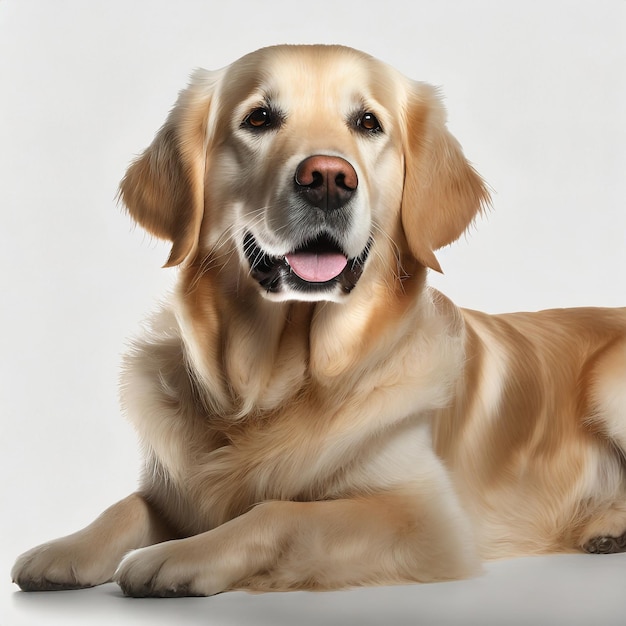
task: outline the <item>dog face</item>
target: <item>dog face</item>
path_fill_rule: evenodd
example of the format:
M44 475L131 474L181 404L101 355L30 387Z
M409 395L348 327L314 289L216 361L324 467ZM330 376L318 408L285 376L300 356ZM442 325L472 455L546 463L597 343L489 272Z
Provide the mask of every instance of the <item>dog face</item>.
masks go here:
M432 251L458 237L488 197L483 185L446 129L444 112L432 87L408 80L388 66L352 49L330 46L281 46L259 50L216 72L197 71L149 149L129 169L120 191L131 214L153 234L172 240L173 246L168 265L208 258L217 264L238 261L237 282L253 281L264 296L274 300L343 300L368 270L371 257L388 258L390 253L398 260L407 252L425 266L440 269Z
M242 261L251 267L251 275L271 298L336 299L350 292L360 277L369 256L375 232L389 209L400 204L399 191L402 187L402 157L392 116L373 88L373 76L359 57L347 54L336 56L328 49L318 50L314 58L307 49L286 49L261 61L261 73L247 71L250 66L234 67L234 84L249 85L242 99L237 89L225 87L221 100L226 102L228 134L220 149L218 158L225 168L241 177L241 183L234 194L228 189L225 197L218 200L220 206L230 203L230 220L237 225ZM219 181L213 171L209 187L219 189ZM387 89L377 89L384 94L394 86L387 81Z

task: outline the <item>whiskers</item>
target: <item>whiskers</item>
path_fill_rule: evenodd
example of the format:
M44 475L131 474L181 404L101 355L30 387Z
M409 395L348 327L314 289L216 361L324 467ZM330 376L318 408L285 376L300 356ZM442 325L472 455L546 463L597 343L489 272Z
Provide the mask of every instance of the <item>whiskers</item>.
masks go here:
M389 264L389 260L383 256L386 247L381 250L381 246L374 246L372 251L383 268L389 265L390 273L384 272L379 274L383 279L386 288L390 290L395 290L399 287L404 292L403 282L411 276L405 269L402 262L402 254L396 242L388 232L373 220L372 225L372 230L376 235L376 239L381 238L387 242L395 263Z
M199 280L207 273L219 267L218 274L224 271L231 263L232 258L237 255L242 242L249 229L253 228L263 221L265 217L265 212L267 207L264 206L248 213L249 219L244 223L233 223L225 229L201 261L194 277L189 283L187 291L192 291L196 286ZM243 250L244 254L248 251L244 246Z
M220 277L221 286L234 294L240 294L245 280L253 280L269 293L293 293L298 299L323 301L327 296L331 301L349 293L356 285L368 265L373 266L369 271L373 276L373 280L391 294L405 292L405 282L413 270L410 264L406 267L402 264L405 260L401 249L388 229L375 221L371 221L369 242L358 257L350 259L346 270L340 274L332 284L302 284L288 272L287 263L283 257L275 257L265 251L255 238L256 234L267 231L268 206L263 205L252 211L236 211L230 224L210 244L205 240L202 255L194 265L194 272L186 286L188 294L196 289L202 277L210 273L214 279ZM286 229L291 234L294 226L287 220L280 224L271 224L273 237L280 239ZM323 244L309 239L310 246Z

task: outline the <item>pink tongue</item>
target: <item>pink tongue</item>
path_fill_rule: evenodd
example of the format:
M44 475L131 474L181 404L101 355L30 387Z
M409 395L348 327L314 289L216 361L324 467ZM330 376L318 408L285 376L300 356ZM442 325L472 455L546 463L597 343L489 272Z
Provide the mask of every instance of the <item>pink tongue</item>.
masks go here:
M310 282L326 282L338 276L343 270L347 264L347 260L345 256L339 253L331 252L321 254L301 252L286 255L286 259L294 273L303 280Z

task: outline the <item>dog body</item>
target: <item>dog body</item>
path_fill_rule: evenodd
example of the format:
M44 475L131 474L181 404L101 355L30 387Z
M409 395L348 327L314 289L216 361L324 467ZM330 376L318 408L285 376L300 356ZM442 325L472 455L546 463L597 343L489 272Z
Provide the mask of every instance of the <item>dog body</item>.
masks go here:
M433 251L457 239L489 200L485 186L445 127L445 114L434 90L355 50L328 46L282 46L260 50L217 72L197 71L150 148L129 169L120 191L131 215L152 234L173 241L168 265L180 265L178 289L125 359L121 401L144 443L146 466L139 492L113 506L85 530L32 550L18 559L12 577L24 589L76 588L116 580L129 595L208 595L228 589L300 589L460 578L477 572L481 559L573 550L614 551L626 548L626 485L623 459L626 448L626 310L576 309L492 316L458 308L426 284L427 269L440 269Z

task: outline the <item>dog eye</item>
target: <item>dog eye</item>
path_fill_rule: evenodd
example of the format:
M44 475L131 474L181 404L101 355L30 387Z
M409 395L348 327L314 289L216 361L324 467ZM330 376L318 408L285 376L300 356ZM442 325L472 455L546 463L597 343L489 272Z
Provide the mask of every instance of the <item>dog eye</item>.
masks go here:
M357 121L357 126L368 132L372 133L382 131L378 118L372 113L368 111L361 114Z
M257 108L250 113L244 121L244 124L251 128L258 129L272 125L272 117L269 110L265 108Z

